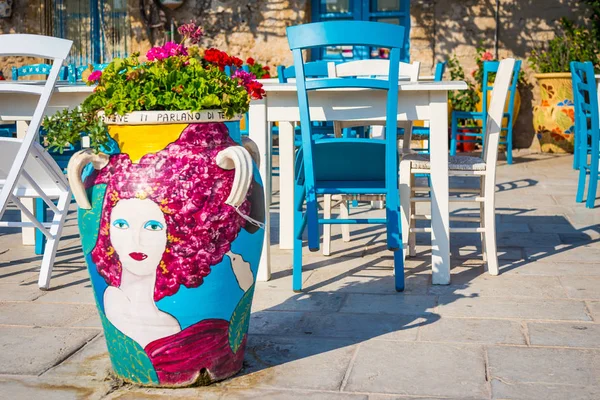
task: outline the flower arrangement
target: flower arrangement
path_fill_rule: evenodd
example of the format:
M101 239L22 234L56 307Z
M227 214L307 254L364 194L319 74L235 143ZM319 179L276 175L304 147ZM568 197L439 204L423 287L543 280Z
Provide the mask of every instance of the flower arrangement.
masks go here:
M97 150L108 141L107 130L97 112L104 111L105 115L122 115L135 111L146 111L161 110L170 111L183 110L198 111L210 109L221 109L229 118L248 111L250 100L262 98L265 93L252 70L247 72L240 69L244 61L215 48L203 49L198 45L203 35L203 30L194 23L181 25L178 30L183 38L181 43L169 42L161 46L151 48L146 54L145 60L140 60L138 52L125 59L115 59L102 71L93 71L88 78L88 85L97 85L93 92L80 107L72 111L64 110L44 119L43 126L47 133L46 142L50 148L61 150L72 143L78 143L83 135L89 136L91 148ZM230 77L226 72L227 67L235 71Z
M248 59L247 57L246 64L247 64L249 68L249 72L253 74L259 79L266 79L271 78L270 71L270 67L268 66L264 66L261 64L255 61L254 58L249 57Z

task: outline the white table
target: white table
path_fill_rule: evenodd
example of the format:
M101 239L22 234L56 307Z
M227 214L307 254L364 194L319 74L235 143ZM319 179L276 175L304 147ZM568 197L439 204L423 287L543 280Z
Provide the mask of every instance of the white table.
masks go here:
M443 82L399 82L399 100L397 117L399 121L430 120L431 137L432 231L432 283L437 284L449 284L450 278L448 163L448 118L447 91L468 89L466 83L459 81ZM295 83L283 84L265 81L263 86L268 95L263 99L251 102L249 116L249 136L259 146L261 158L260 172L267 194L270 190L271 158L271 138L269 126L271 122L279 122L280 206L280 249L291 249L293 245L293 226L294 132L293 123L300 120ZM329 89L310 92L309 97L311 119L315 121L356 120L381 121L385 119L386 95L384 91L361 89ZM258 274L258 280L266 280L270 279L269 212L267 216L266 240ZM270 197L266 195L267 211L270 206Z
M0 96L0 122L17 122L17 137L24 137L28 125L27 121L30 121L40 96L20 93L6 93ZM78 106L92 93L94 88L83 84L77 84L57 83L55 90L44 115L51 115L60 110L66 108L72 109ZM22 243L25 245L35 245L35 228L22 228ZM33 203L33 199L23 199L22 201L29 210L35 213ZM46 81L23 81L19 84L43 85ZM28 220L25 215L21 213L22 221ZM12 81L1 81L0 85L6 83L15 83Z

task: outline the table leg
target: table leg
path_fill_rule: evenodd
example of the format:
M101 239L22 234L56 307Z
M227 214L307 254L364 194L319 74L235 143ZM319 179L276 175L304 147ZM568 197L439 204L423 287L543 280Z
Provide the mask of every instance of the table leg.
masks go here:
M257 281L268 281L271 275L270 268L270 223L271 181L270 177L271 171L271 146L268 141L272 139L268 128L266 109L266 99L251 102L249 112L249 136L256 144L258 148L260 156L260 164L259 169L265 192L265 239L259 265L257 276Z
M279 122L279 172L280 176L279 183L280 188L279 190L280 194L279 245L280 249L293 249L294 226L293 222L294 204L294 159L295 155L294 140L294 125L290 122Z
M432 229L431 233L432 253L432 284L450 284L450 257L449 234L449 186L448 163L448 133L447 92L433 91L430 94L430 113L432 117L430 121L431 159L431 223Z
M28 227L24 227L22 230L22 245L35 245L35 228ZM24 138L29 124L25 121L16 121L17 131L17 138ZM22 198L21 201L26 208L34 215L36 215L34 203L35 199L31 198ZM28 222L29 220L21 211L21 221Z

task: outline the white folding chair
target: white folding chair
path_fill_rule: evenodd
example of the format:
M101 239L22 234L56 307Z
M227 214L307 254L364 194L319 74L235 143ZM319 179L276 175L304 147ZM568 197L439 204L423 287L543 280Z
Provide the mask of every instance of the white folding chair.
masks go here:
M28 56L52 60L52 67L44 85L4 82L0 84L0 93L16 93L40 96L25 136L19 139L0 137L0 227L36 227L46 236L47 240L43 256L38 284L41 289L48 289L53 265L71 197L69 185L62 171L43 147L39 144L38 133L41 123L63 63L71 48L73 41L38 35L14 34L0 35L0 56ZM55 214L50 223L41 223L20 200L22 198L41 198ZM14 204L31 222L1 221L9 203ZM52 201L57 198L57 205Z
M450 228L450 232L467 233L480 233L482 237L482 252L489 273L496 276L499 272L497 254L495 220L495 191L496 165L498 153L498 146L501 130L504 106L512 76L515 60L510 58L501 61L494 83L488 115L484 140L485 146L481 156L451 156L447 166L450 176L472 177L480 179L480 188L464 187L451 187L450 192L460 194L471 194L471 197L452 197L449 201L458 202L467 202L480 204L479 217L462 216L450 217L450 220L479 223L479 227L465 228ZM432 215L415 215L415 204L419 202L431 202L430 186L415 186L414 174L430 173L432 161L428 155L414 154L404 155L400 163L400 192L404 256L415 256L415 235L419 232L431 232L431 228L415 228L415 220L430 220ZM426 193L421 196L416 196L417 192Z
M337 64L332 62L328 63L328 76L344 78L355 77L387 77L389 70L389 61L380 59L371 59L367 60L360 60ZM343 128L366 126L371 125L372 137L384 139L383 133L385 121L378 122L368 121L334 121L334 133L336 137L341 137ZM340 218L347 219L349 214L348 203L351 197L326 195L324 199L324 218L331 219L331 209L339 205L340 209ZM406 63L400 61L399 72L402 77L407 77L410 82L418 82L420 70L420 62ZM397 126L404 129L403 142L403 148L410 150L412 121L399 121ZM331 225L325 224L324 228L323 241L323 255L330 255L331 231ZM376 208L383 208L383 200L378 196L359 196L360 200L373 201ZM350 226L342 223L341 228L343 241L350 242Z

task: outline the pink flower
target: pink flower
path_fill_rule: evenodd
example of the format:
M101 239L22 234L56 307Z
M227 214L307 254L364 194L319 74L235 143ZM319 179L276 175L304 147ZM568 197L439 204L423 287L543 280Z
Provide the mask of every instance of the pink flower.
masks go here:
M169 57L178 56L188 56L187 49L183 45L177 44L173 42L168 42L163 46L153 47L147 52L146 56L149 61L159 60L163 60Z
M482 59L484 61L492 61L494 58L492 54L488 51L487 50L484 54L483 52Z
M238 69L234 72L233 77L235 78L239 78L243 86L247 86L252 82L256 80L256 76L253 74L249 72L247 72L241 69Z
M185 38L190 40L193 44L197 44L200 40L204 33L201 27L199 27L193 22L183 25L178 28L178 32Z
M102 71L98 70L91 73L88 78L88 82L99 82L101 78L102 74Z

